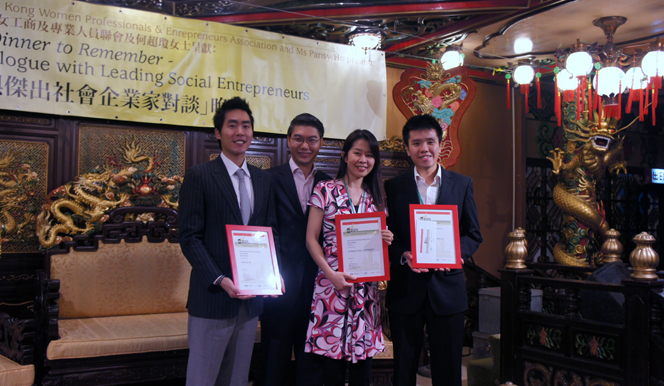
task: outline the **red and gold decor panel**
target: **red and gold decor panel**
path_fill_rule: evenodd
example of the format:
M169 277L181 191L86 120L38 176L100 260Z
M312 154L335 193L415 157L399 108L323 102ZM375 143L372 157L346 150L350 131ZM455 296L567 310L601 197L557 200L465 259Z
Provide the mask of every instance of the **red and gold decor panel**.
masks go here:
M47 188L49 147L46 143L22 141L0 140L0 233L2 233L1 254L16 253L30 253L39 251L39 244L35 235L35 218L44 203Z
M393 98L396 105L406 118L421 114L430 114L438 120L443 129L443 144L438 162L446 168L455 164L460 156L461 151L458 134L461 118L474 98L476 92L475 83L469 78L467 68L459 67L445 71L440 63L430 63L426 70L413 68L403 71L400 81L393 88Z

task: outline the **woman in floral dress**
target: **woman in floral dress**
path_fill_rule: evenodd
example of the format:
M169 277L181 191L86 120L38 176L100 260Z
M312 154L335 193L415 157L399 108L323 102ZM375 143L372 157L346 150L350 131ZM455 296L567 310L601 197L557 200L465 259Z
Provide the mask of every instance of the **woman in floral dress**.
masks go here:
M374 212L384 210L385 203L381 185L379 147L375 136L367 130L354 130L346 140L341 155L342 159L336 179L318 183L309 199L310 211L307 232L307 247L319 269L316 279L304 356L298 366L298 385L315 386L319 385L334 386L344 384L346 364L350 362L349 386L370 385L371 357L384 350L381 322L378 282L350 283L356 278L346 273L338 272L338 263L335 215L342 214ZM381 230L381 237L390 245L394 235L388 230ZM323 248L318 241L322 229L324 238Z

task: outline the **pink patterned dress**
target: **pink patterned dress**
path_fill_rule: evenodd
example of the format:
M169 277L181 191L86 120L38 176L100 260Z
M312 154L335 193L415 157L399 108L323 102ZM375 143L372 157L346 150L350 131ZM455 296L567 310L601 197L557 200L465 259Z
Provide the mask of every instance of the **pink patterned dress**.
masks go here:
M378 282L354 283L352 287L337 291L319 268L316 279L309 323L305 345L305 351L339 360L345 360L355 362L369 358L384 350L380 312ZM335 214L352 214L348 195L343 182L339 179L317 183L309 200L309 205L320 208L325 212L322 229L324 238L323 248L327 262L333 270L338 271L338 262ZM359 203L359 212L376 212L371 195L367 192L364 201Z

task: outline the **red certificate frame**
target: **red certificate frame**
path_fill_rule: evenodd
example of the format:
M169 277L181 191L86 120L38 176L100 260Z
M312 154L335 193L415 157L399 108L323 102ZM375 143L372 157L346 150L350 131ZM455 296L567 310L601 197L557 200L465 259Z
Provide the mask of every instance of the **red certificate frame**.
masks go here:
M238 289L238 295L282 295L281 279L273 235L271 227L249 226L226 224L226 230L234 284ZM238 245L246 244L245 250L238 251ZM269 240L264 240L265 236Z
M456 205L432 205L410 204L411 253L413 257L412 264L414 268L440 268L458 269L462 268L459 231L458 210ZM424 227L417 228L416 216L422 215L439 216L446 222L448 218L451 222L450 226L441 228L449 235L454 235L445 239L443 245L445 249L443 253L454 253L454 263L439 263L430 261L432 256L440 256L439 252L436 248L436 253L426 253L426 246L433 244L438 248L439 242L433 243L426 240L425 231ZM449 245L446 249L444 244L449 242L449 238L453 238L454 246L450 252ZM432 229L427 229L431 234ZM439 223L437 222L431 221L431 223Z
M383 267L381 273L376 275L366 274L355 275L351 269L345 267L342 229L348 225L363 225L375 222L379 222L379 229L382 230L386 229L386 216L384 211L379 212L337 215L335 217L337 241L338 266L339 272L346 272L356 276L356 280L348 281L354 283L390 280L389 259L387 244L381 239L381 246L379 250L382 252L381 262ZM347 258L346 262L351 259ZM371 253L368 258L371 258Z

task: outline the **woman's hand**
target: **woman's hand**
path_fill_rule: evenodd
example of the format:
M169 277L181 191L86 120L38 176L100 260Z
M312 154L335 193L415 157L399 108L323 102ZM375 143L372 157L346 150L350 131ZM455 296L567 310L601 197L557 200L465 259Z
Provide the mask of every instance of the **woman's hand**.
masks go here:
M388 244L386 245L391 245L391 244L394 239L394 235L390 230L386 229L384 230L380 230L381 238Z
M329 275L325 275L330 281L338 292L344 289L344 288L348 288L354 285L346 280L356 280L356 277L346 273L334 271Z

